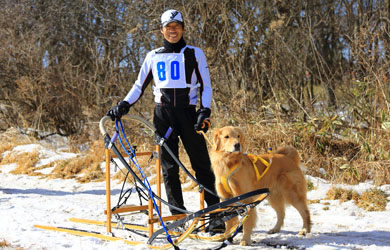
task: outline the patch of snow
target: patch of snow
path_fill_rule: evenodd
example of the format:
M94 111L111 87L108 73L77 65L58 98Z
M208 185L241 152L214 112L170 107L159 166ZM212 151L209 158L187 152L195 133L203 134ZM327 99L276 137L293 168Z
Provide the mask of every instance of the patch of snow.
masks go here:
M75 179L49 179L35 176L15 175L8 173L15 168L16 164L0 165L0 240L5 240L13 246L28 249L148 249L146 245L131 246L121 242L113 242L101 241L92 237L83 237L34 228L35 224L68 227L75 227L104 233L106 229L98 226L79 224L68 221L72 217L104 221L106 218L104 212L106 208L106 186L105 182L78 183ZM227 246L225 250L290 248L309 249L390 249L390 208L388 203L385 211L379 212L369 212L357 207L353 201L341 203L337 200L325 200L327 191L334 185L323 179L306 175L307 179L313 183L314 189L308 193L308 200L319 200L319 203L314 203L309 205L312 221L312 233L305 237L296 235L302 226L302 221L298 212L292 207L287 207L285 222L281 232L271 235L267 234L268 230L272 228L276 222L276 214L266 200L257 206L258 218L253 235L254 243L250 246L244 247L238 245L241 234L236 235L234 243ZM31 152L38 149L44 158L38 163L42 165L50 162L77 156L77 154L58 152L46 149L37 144L16 146L11 152ZM179 245L180 249L207 249L220 246L221 242L212 242L196 240L187 238ZM185 205L188 210L195 211L199 210L199 193L196 191L184 192ZM115 180L111 182L111 206L116 205L123 184ZM134 215L125 217L126 221L137 224L146 225L148 219L146 215L139 213ZM350 188L360 193L374 186L370 181L356 185L336 185L345 188ZM148 239L113 228L117 235L132 240L146 241ZM128 200L128 204L139 205L139 199L134 192ZM390 184L377 187L390 195ZM160 245L167 244L166 238L156 240ZM162 215L169 215L169 210L163 206ZM162 184L162 198L166 199L164 187ZM39 171L46 173L52 168L47 168ZM106 166L102 163L103 171ZM155 184L151 187L156 190ZM132 187L127 183L127 188Z

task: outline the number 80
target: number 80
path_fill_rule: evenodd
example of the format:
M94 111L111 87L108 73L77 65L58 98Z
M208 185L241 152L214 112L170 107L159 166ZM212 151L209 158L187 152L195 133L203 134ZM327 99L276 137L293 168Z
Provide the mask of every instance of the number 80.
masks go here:
M178 61L172 61L170 64L170 75L172 80L179 80L180 78L180 65ZM157 63L157 72L159 80L162 81L166 80L166 63L163 61Z

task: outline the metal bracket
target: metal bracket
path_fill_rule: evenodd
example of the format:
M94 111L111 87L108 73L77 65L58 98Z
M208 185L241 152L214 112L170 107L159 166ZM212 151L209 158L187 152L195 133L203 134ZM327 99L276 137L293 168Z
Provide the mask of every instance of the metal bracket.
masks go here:
M157 151L153 151L152 154L153 158L158 159L159 157L159 155Z

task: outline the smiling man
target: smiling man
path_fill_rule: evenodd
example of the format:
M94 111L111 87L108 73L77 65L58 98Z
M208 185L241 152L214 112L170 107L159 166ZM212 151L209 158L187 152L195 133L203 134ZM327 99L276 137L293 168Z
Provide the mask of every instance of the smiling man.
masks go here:
M212 93L209 71L204 53L200 48L186 45L183 36L185 30L182 14L176 10L166 10L161 17L161 32L164 38L164 47L153 50L147 54L136 81L124 100L107 113L113 120L120 119L122 115L128 113L130 107L140 99L148 85L154 80L153 90L155 105L153 122L159 134L164 135L169 127L173 128L173 132L166 142L177 158L179 154L179 137L188 155L197 179L202 185L211 190L215 190L214 186L215 178L211 169L211 165L204 137L196 132L200 130L208 131L208 121L211 112L210 108ZM161 157L164 180L168 201L172 206L170 210L172 214L181 213L185 210L179 174L179 166L163 147ZM205 191L205 199L208 206L219 202L219 198Z
M183 33L184 29L184 25L183 21L179 21L181 20L181 15L179 12L175 11L168 11L163 14L162 18L162 22L165 22L162 24L161 33L162 33L164 37L169 43L174 44L178 43L182 38ZM175 20L176 16L178 16L177 19L176 18Z

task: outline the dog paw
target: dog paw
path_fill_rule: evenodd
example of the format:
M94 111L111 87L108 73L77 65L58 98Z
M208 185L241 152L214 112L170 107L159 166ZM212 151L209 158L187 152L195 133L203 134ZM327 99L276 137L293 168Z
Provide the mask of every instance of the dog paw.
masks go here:
M307 235L307 231L306 228L303 228L298 234L298 236L303 236Z
M268 234L273 234L281 232L280 231L280 229L274 228L270 230L269 229Z
M249 241L243 240L240 242L240 246L250 246L250 239Z

